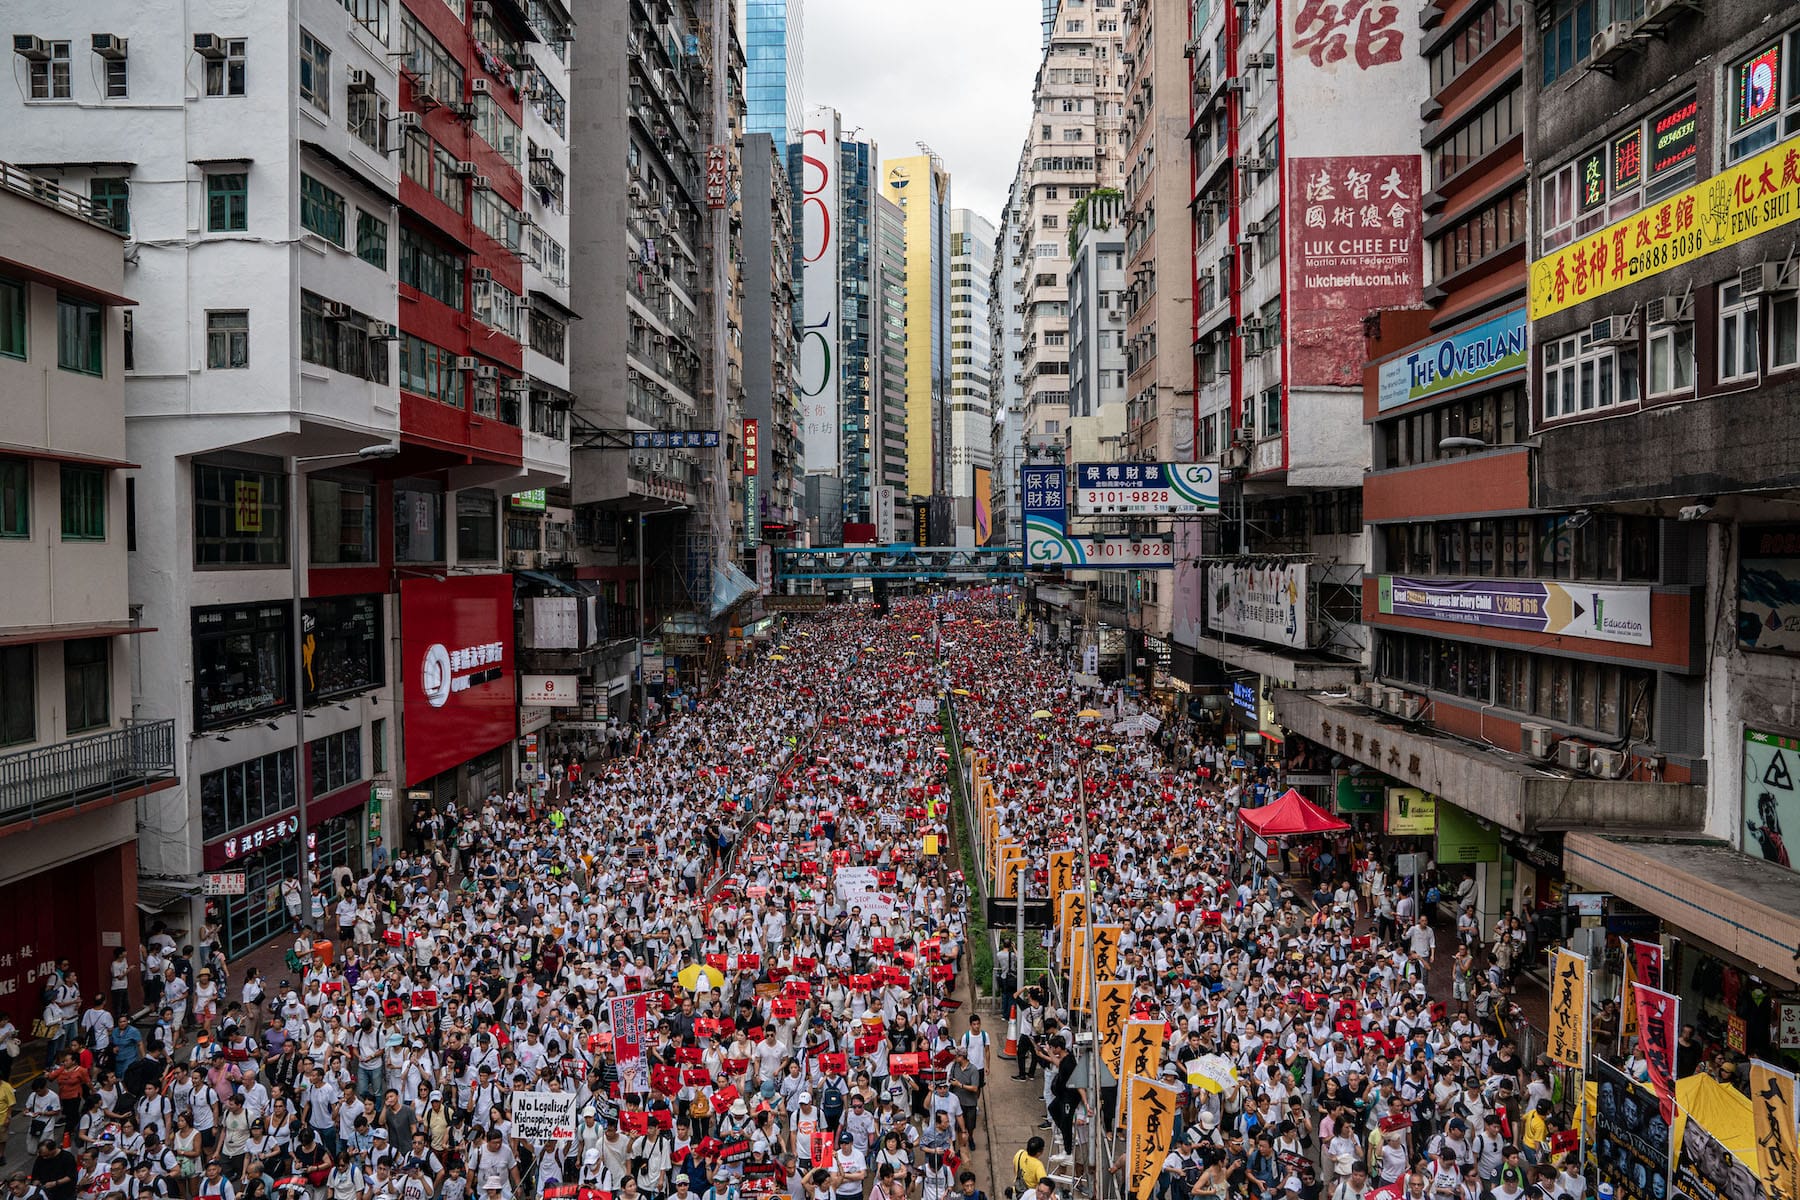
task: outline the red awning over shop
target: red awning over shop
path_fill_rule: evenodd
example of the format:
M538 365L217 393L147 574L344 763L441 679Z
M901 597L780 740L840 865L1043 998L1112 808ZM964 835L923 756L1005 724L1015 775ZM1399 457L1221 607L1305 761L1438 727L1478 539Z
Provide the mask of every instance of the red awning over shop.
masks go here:
M1240 819L1255 832L1265 837L1295 836L1340 831L1348 828L1347 823L1328 813L1290 788L1286 793L1269 805L1239 810Z

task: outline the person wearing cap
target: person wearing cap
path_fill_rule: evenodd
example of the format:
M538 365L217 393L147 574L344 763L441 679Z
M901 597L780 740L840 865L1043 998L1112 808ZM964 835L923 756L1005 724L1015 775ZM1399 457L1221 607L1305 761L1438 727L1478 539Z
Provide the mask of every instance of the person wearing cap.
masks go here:
M832 1193L841 1200L860 1200L868 1174L867 1160L850 1133L846 1130L838 1134L832 1164Z

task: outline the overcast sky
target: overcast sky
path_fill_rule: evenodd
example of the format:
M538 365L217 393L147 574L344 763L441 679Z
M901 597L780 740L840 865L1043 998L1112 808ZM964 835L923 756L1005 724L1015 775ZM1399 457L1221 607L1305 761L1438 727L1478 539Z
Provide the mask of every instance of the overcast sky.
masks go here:
M943 158L951 174L952 204L971 209L997 224L1030 122L1031 87L1041 55L1041 0L805 0L805 103L830 105L841 112L846 134L858 127L877 142L883 159L918 153L916 142L924 141Z

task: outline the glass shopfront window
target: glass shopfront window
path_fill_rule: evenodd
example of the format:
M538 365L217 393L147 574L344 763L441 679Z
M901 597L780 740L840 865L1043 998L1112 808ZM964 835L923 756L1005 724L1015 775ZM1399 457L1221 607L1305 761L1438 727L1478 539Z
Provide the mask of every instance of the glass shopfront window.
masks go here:
M315 798L340 790L364 778L361 727L353 728L312 741L308 745L310 759L309 796Z
M304 690L308 705L380 687L384 680L381 597L375 596L310 599L303 603L302 659L305 671Z
M309 849L314 875L328 893L331 888L330 873L339 866L345 866L356 872L362 869L361 839L359 835L362 819L362 808L322 821L315 825L309 838Z
M203 841L212 842L236 831L266 824L269 820L297 806L293 749L285 749L205 774L201 778L201 793Z
M290 930L290 924L281 895L283 879L299 877L299 837L292 837L269 848L236 861L230 869L246 874L246 890L242 896L219 896L216 900L224 952L228 958L234 958Z
M441 485L423 480L410 479L398 481L395 486L394 500L395 560L399 562L445 562L444 497Z
M309 506L308 523L311 561L316 564L367 564L376 562L378 552L375 533L377 490L373 483L311 478L308 482Z
M196 680L194 701L196 725L201 729L215 728L289 710L293 704L291 681L292 647L291 608L284 604L203 607L193 610L192 623Z

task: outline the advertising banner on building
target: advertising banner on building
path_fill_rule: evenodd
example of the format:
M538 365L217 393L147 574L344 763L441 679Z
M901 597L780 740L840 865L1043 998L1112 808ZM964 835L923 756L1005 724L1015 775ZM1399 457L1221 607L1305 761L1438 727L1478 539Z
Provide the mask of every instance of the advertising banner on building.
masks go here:
M1021 472L1026 559L1030 568L1171 568L1174 562L1173 543L1167 536L1098 537L1071 533L1067 526L1067 491L1064 467L1025 467Z
M1387 788L1386 831L1390 836L1432 836L1437 826L1437 797L1420 789L1404 787Z
M1667 1200L1671 1151L1671 1128L1662 1117L1655 1095L1597 1056L1589 1061L1590 1077L1597 1083L1594 1154L1597 1160L1599 1182L1612 1185L1615 1196L1626 1200Z
M1385 411L1525 369L1528 360L1526 311L1519 308L1384 361L1379 368L1378 410Z
M1444 804L1437 807L1436 860L1441 864L1497 863L1499 859L1500 840L1498 827L1485 823L1454 805Z
M1585 1066L1587 1045L1587 963L1585 958L1567 949L1559 949L1554 953L1552 979L1549 996L1549 1055L1552 1061L1566 1067L1581 1068Z
M510 741L516 726L516 682L514 672L513 582L509 574L493 574L429 579L405 579L400 584L401 640L406 786L430 778Z
M1296 648L1309 646L1308 599L1308 566L1303 563L1220 563L1207 566L1208 625L1214 630Z
M1737 629L1739 644L1747 649L1800 654L1800 524L1742 526L1739 556Z
M800 383L805 473L836 474L840 465L839 299L837 238L839 211L838 173L840 128L837 111L817 105L809 109L801 145L803 335L800 346Z
M975 542L976 546L987 546L992 540L992 469L978 467L973 469L974 485L973 503Z
M1413 153L1289 158L1286 196L1290 197L1287 305L1290 380L1301 386L1360 386L1365 342L1362 320L1372 312L1420 303L1423 266L1420 206L1420 158Z
M893 545L896 541L895 488L891 485L878 485L873 489L874 499L874 522L877 532L877 542L882 545Z
M1792 139L1747 159L1596 232L1578 238L1531 263L1529 313L1536 321L1578 304L1604 296L1631 283L1685 267L1710 254L1800 219L1800 161L1790 158L1800 152L1800 139Z
M1743 852L1791 869L1796 866L1784 838L1789 834L1800 834L1800 760L1800 739L1745 727L1742 782L1743 797Z
M1085 463L1076 466L1076 484L1073 500L1074 511L1081 515L1110 514L1188 515L1219 510L1218 468L1212 463Z
M1174 523L1173 536L1175 564L1173 571L1174 597L1171 624L1171 636L1176 645L1196 650L1207 633L1205 626L1206 601L1205 570L1203 562L1205 532L1202 522L1185 521Z
M1646 646L1652 645L1650 588L1646 587L1569 584L1532 580L1457 580L1379 576L1378 611L1385 614Z
M573 675L521 674L519 678L519 704L546 707L576 707L579 703L579 678Z

